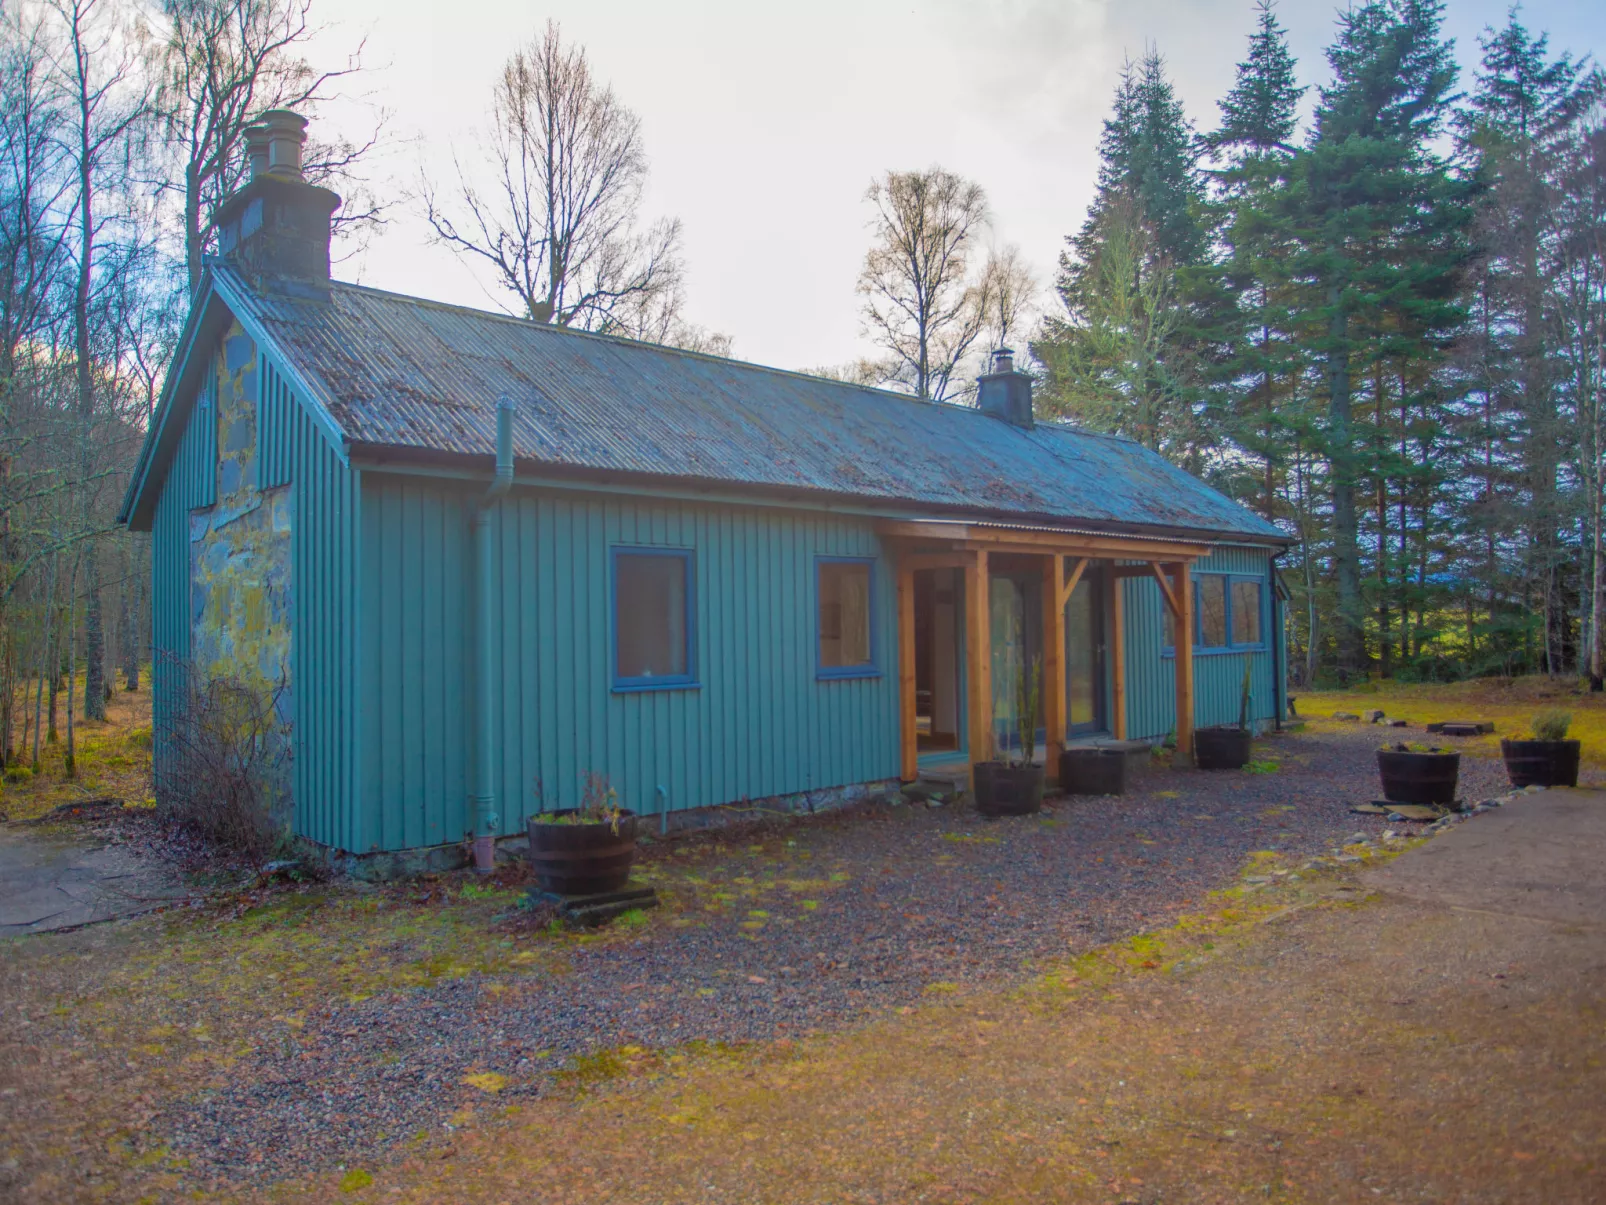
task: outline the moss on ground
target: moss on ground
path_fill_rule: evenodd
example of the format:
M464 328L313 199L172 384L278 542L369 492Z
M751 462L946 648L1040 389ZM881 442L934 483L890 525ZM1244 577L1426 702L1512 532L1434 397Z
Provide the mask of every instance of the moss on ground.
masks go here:
M1566 680L1537 676L1513 679L1481 679L1451 684L1427 683L1369 682L1350 690L1295 692L1300 717L1325 730L1354 727L1353 722L1331 721L1334 711L1358 715L1379 708L1391 718L1408 719L1413 726L1452 720L1493 720L1496 732L1473 738L1452 738L1453 746L1489 757L1499 758L1499 739L1525 737L1536 714L1557 708L1571 712L1573 719L1569 737L1580 740L1584 779L1606 783L1606 694L1591 694L1585 685ZM1379 742L1389 739L1393 730L1380 729Z
M81 716L75 722L75 776L67 777L65 766L65 692L61 695L58 741L40 740L40 765L36 774L29 763L32 743L31 734L26 748L20 747L21 700L18 704L19 761L0 778L0 812L13 821L36 819L61 804L110 797L122 800L125 806L146 807L153 805L151 782L151 723L149 677L145 674L139 692L115 691L109 703L106 722L84 720ZM76 695L81 708L83 682L80 674Z

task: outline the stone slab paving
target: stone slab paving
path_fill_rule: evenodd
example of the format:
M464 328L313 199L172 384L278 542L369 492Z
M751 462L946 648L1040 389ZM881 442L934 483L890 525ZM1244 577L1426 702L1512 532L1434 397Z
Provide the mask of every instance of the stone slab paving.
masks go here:
M62 830L65 826L39 827L0 824L0 938L51 931L136 915L187 897L188 891L169 873L146 862L125 847L109 845L87 835Z

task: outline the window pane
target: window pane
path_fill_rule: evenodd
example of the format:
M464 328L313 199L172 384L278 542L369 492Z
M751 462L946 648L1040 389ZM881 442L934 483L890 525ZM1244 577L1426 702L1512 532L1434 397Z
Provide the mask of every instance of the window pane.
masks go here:
M1260 582L1249 580L1239 580L1232 583L1233 644L1256 644L1261 641L1260 622Z
M616 559L615 599L617 655L617 676L622 679L640 679L687 676L687 558L677 555L620 555Z
M822 562L819 566L819 598L820 664L822 668L844 668L871 666L870 566L862 563Z
M1224 647L1227 643L1226 618L1226 578L1220 575L1202 575L1199 580L1200 636L1201 648Z

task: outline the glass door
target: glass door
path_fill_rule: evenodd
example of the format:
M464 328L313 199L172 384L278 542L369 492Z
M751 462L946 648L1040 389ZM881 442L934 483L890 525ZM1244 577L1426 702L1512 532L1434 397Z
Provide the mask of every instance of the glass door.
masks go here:
M994 737L1000 751L1019 747L1021 726L1019 713L1024 675L1034 666L1039 676L1036 692L1036 714L1028 718L1038 737L1038 747L1042 748L1041 626L1042 618L1040 579L1022 574L996 574L990 577L989 611L991 631L992 688L994 704Z
M1066 707L1068 734L1105 731L1104 652L1102 614L1103 579L1101 573L1090 567L1078 582L1067 604L1065 613Z

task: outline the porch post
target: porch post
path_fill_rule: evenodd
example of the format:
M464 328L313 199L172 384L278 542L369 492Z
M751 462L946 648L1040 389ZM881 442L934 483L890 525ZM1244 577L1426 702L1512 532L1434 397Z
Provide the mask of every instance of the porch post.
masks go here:
M967 701L969 758L972 763L988 760L992 755L993 709L991 674L991 628L989 610L989 552L979 548L965 569L966 615L966 648L968 695Z
M899 656L900 776L905 781L912 781L918 777L918 746L917 742L914 583L914 569L909 566L906 553L899 561L897 579L898 644Z
M1127 736L1126 671L1124 640L1123 580L1114 573L1114 560L1108 562L1111 571L1105 574L1106 611L1109 621L1107 642L1112 681L1111 702L1112 710L1111 727L1115 740L1125 740Z
M1177 752L1179 759L1191 766L1193 759L1194 689L1194 664L1193 649L1194 627L1194 605L1189 562L1183 561L1171 565L1176 599L1176 663L1175 667Z
M1062 584L1064 573L1063 557L1057 553L1046 556L1042 585L1042 643L1043 647L1041 692L1045 730L1045 765L1049 781L1057 781L1060 753L1064 746L1066 727L1066 678Z

